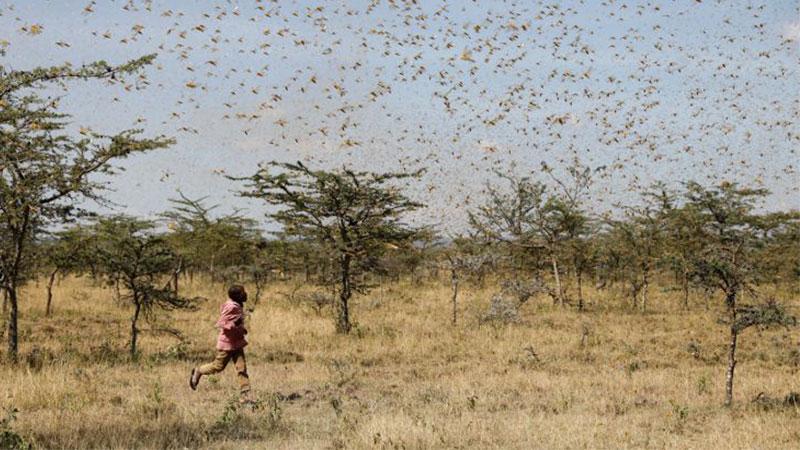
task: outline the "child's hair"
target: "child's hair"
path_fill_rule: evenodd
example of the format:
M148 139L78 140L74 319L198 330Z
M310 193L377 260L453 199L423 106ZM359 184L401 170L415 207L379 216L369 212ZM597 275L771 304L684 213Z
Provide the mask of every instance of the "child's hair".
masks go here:
M245 289L242 285L231 285L228 290L228 297L235 302L242 303L246 301L247 297Z

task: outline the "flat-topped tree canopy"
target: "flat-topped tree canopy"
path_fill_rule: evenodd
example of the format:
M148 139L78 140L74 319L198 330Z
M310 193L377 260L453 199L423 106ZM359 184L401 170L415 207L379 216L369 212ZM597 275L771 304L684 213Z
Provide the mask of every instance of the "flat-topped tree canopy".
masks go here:
M268 215L281 224L286 235L311 238L331 249L338 262L339 293L337 331L347 334L351 327L347 304L353 292L365 292L369 287L356 275L376 269L380 256L389 249L409 244L422 229L405 224L402 220L405 215L423 205L406 197L395 183L405 180L418 178L423 171L379 173L360 172L344 169L335 171L313 170L301 163L282 163L274 161L264 164L253 176L234 179L246 182L246 190L240 192L242 196L262 199L269 204L281 207Z

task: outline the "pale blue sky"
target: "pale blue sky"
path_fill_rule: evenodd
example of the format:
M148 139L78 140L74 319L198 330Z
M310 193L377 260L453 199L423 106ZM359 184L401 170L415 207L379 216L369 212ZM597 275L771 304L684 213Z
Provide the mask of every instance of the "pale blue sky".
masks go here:
M190 197L209 196L212 203L231 203L257 218L264 214L260 204L239 199L230 191L238 187L220 174L251 175L261 160L301 160L330 167L345 164L364 169L429 168L423 183L411 189L414 196L432 205L421 216L451 227L463 222L465 207L475 202L491 168L507 169L514 162L519 173L537 169L543 161L557 169L577 155L585 164L610 168L597 182L593 201L604 207L630 198L631 190L659 179L674 183L690 179L712 182L726 179L762 185L773 191L768 207L799 208L800 97L800 1L551 2L451 1L390 2L100 1L0 1L0 41L7 41L7 56L0 58L3 67L18 69L69 62L79 64L102 58L115 64L147 53L158 52L157 65L146 70L146 78L127 87L73 82L68 93L56 92L75 124L106 132L141 126L150 134L167 134L179 140L173 148L124 161L126 172L112 180L113 198L127 213L151 215L163 210L179 188ZM41 25L41 34L30 34L31 25Z

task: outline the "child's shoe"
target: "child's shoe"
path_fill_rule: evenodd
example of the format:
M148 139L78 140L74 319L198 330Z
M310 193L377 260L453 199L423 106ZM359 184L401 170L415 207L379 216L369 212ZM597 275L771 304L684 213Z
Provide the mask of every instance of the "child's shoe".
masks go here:
M190 377L189 383L190 387L192 390L196 390L198 384L200 380L201 375L198 369L193 367Z

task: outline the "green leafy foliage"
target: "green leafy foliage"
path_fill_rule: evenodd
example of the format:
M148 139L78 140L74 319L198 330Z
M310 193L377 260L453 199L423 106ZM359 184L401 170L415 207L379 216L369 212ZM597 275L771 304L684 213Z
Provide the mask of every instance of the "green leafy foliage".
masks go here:
M238 397L232 397L226 403L222 413L214 423L206 432L207 438L211 440L223 438L235 440L252 439L263 439L270 435L284 432L287 428L283 414L283 409L278 395L270 394L252 401L249 406L242 405Z
M378 267L379 258L389 249L409 244L420 231L400 221L404 215L422 206L406 197L394 183L419 176L422 172L377 174L368 172L311 170L299 162L294 164L273 162L265 164L254 176L238 180L247 182L247 189L241 195L260 199L281 208L269 216L283 226L285 236L312 240L325 247L335 259L339 284L339 301L337 305L337 332L346 333L351 329L348 302L353 292L365 292L369 286L360 275Z
M175 294L168 281L164 284L164 278L169 276L178 264L178 256L174 253L163 235L155 234L155 223L122 216L113 216L98 220L94 227L96 237L94 255L103 277L112 285L119 287L122 291L118 300L124 304L132 306L130 353L133 358L136 354L136 344L139 330L137 326L140 315L149 320L156 319L154 312L181 309L190 309L195 307L195 301Z
M38 235L49 226L60 223L82 213L76 205L81 198L102 201L100 194L105 184L89 176L99 174L110 175L115 172L113 162L131 155L169 146L175 141L162 136L148 139L140 139L141 130L131 129L112 135L90 132L76 138L65 131L70 116L59 111L59 100L41 97L38 92L52 83L63 84L72 79L111 79L137 73L154 60L153 54L116 66L101 61L77 68L67 65L23 71L10 70L0 66L0 171L0 287L8 292L10 304L8 343L9 355L16 359L18 344L18 288L35 274L36 260L31 248Z
M562 284L563 261L570 261L577 280L576 291L579 309L583 308L582 280L596 256L590 244L590 237L595 227L592 219L584 207L585 198L592 181L592 171L577 161L567 169L566 176L556 177L551 168L545 165L541 168L541 174L548 176L552 183L548 184L529 176L520 176L498 172L494 174L506 183L505 189L489 182L485 189L487 196L485 203L468 212L470 225L475 234L489 242L505 247L517 271L525 267L533 267L537 273L546 263L551 268L555 287L548 291L554 293L554 301L562 305L570 302Z
M737 307L735 323L732 325L738 333L750 327L755 326L761 328L765 328L771 326L783 326L788 327L796 325L796 318L787 312L785 308L774 299L770 299L762 305L750 305Z
M33 446L24 439L12 429L12 424L16 419L16 415L18 411L16 408L7 408L5 417L0 422L0 449L7 450L30 450Z
M219 205L208 206L204 203L207 198L191 199L181 193L180 198L171 200L174 207L161 215L167 220L170 232L167 238L175 251L181 256L183 271L202 271L211 275L215 280L222 271L237 267L247 267L255 264L255 251L262 240L261 235L254 220L243 217L237 213L216 216L212 213Z

